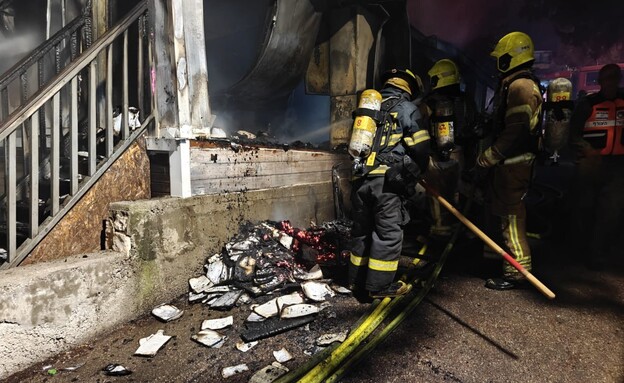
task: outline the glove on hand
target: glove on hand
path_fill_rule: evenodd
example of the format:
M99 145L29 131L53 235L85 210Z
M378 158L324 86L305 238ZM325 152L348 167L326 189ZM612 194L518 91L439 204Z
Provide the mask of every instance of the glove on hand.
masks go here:
M415 193L415 188L418 181L421 177L421 171L419 167L407 154L402 160L394 164L386 171L384 188L388 191L401 195L409 197Z
M501 156L497 155L495 151L490 147L481 153L477 159L477 165L484 168L488 168L493 166L497 164L502 158Z

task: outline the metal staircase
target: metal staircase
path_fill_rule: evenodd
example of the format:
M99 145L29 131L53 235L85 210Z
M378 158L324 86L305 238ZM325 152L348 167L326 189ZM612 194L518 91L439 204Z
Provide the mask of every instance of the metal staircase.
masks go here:
M147 1L142 1L129 14L95 41L91 42L91 23L87 12L69 24L0 78L0 162L0 270L19 265L46 235L97 181L133 142L140 135L153 124L151 81L151 47L147 31ZM130 110L133 105L140 110L141 127L134 129L130 126ZM118 116L113 115L116 104L120 106ZM45 76L51 69L53 75Z

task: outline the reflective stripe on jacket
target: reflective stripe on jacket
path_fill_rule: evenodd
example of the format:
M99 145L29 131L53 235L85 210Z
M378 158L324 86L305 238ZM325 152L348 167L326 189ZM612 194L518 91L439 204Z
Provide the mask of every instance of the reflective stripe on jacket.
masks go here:
M583 130L583 139L589 143L594 148L600 150L600 155L624 155L624 137L623 133L624 125L624 98L617 98L613 100L604 100L593 105L591 115L586 121Z

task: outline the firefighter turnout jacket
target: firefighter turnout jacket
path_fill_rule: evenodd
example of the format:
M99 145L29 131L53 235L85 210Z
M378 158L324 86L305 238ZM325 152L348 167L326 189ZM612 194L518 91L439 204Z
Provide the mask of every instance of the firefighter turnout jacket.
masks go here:
M530 70L519 70L502 79L495 98L495 113L493 131L493 144L478 158L479 166L488 167L500 164L502 160L536 152L538 144L538 133L540 129L542 97L538 79L534 77ZM503 240L506 249L522 266L531 271L531 253L526 234L526 212L523 199L528 191L531 182L533 163L529 161L499 166L495 166L490 179L488 191L488 201L495 232L499 239ZM506 262L503 267L504 278L511 280L521 278L521 274Z
M410 100L409 94L395 87L389 86L381 90L382 100L382 113L387 113L387 117L383 123L377 130L372 151L366 160L366 175L370 177L383 176L392 165L401 161L406 154L423 170L426 169L429 160L430 144L430 137L428 131L422 128L421 115L417 107Z
M495 98L494 143L484 153L480 158L479 165L486 167L492 166L507 158L515 157L530 152L536 152L537 148L543 98L539 86L539 80L528 70L521 70L502 79L499 89Z
M350 284L362 287L371 292L382 290L392 283L396 273L401 252L403 237L402 227L408 222L409 216L404 206L403 196L394 189L389 188L386 173L393 174L389 170L405 162L404 157L408 156L420 169L423 174L429 162L429 133L420 125L421 116L419 110L411 101L408 93L392 86L386 86L381 92L383 98L382 111L387 111L390 118L386 118L382 126L378 126L372 150L366 162L366 171L364 175L354 179L352 190L353 217L352 240L350 252L349 279Z

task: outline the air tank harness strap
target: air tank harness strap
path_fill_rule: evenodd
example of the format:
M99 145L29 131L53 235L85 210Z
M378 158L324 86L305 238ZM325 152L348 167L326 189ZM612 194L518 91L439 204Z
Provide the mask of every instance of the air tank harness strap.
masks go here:
M354 119L358 116L366 116L371 118L378 124L382 121L384 117L384 113L382 111L378 111L366 108L358 108L351 114Z

